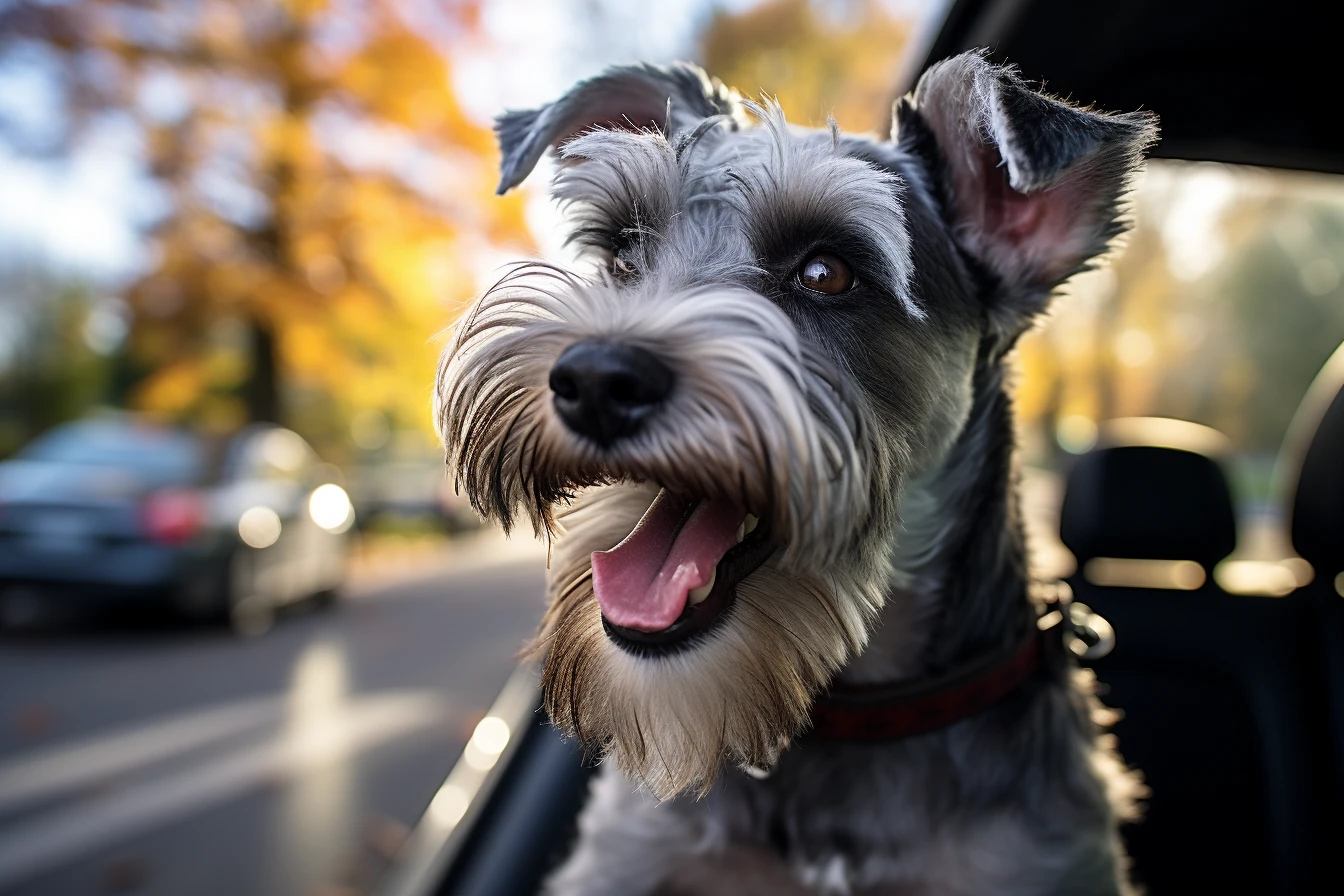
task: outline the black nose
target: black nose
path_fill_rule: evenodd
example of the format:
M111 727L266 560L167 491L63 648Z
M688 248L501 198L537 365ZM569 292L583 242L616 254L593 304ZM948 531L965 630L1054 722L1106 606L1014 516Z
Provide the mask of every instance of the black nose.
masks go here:
M605 341L589 340L573 344L562 353L550 372L549 382L556 410L569 428L603 446L634 433L671 393L675 376L665 364L649 351L634 346Z

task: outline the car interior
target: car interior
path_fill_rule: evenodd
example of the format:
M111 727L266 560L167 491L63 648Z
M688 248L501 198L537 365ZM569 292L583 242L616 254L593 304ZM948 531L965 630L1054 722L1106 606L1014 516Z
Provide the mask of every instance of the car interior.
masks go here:
M1124 828L1138 878L1160 892L1214 885L1271 893L1306 892L1323 839L1324 794L1319 784L1328 777L1322 679L1314 661L1313 599L1306 591L1277 598L1228 593L1215 582L1212 569L1236 546L1236 529L1227 477L1216 457L1167 440L1165 444L1123 444L1103 446L1083 456L1069 474L1061 516L1061 538L1077 559L1079 571L1068 579L1076 599L1106 617L1117 633L1114 651L1094 663L1104 703L1122 713L1113 728L1126 762L1140 769L1150 790L1141 822ZM1128 560L1173 572L1170 582L1155 578L1148 588L1108 584L1104 564ZM1189 581L1176 574L1182 562L1198 564Z
M1151 892L1304 893L1332 874L1328 862L1343 834L1338 808L1344 805L1344 353L1341 347L1301 403L1280 459L1279 499L1291 524L1291 543L1311 572L1276 596L1230 593L1212 573L1237 545L1237 523L1219 434L1193 424L1155 420L1118 421L1067 472L1059 535L1078 563L1068 582L1075 598L1112 623L1115 649L1092 664L1104 703L1117 711L1113 729L1126 762L1141 770L1151 791L1141 822L1124 828L1136 880ZM928 64L962 50L985 45L1054 92L1106 108L1156 110L1164 125L1157 156L1344 173L1344 151L1321 114L1327 80L1297 77L1312 43L1328 33L1316 4L1283 0L1271 16L1249 4L1188 0L1085 4L1059 0L953 2L924 41L908 83ZM387 896L533 893L570 844L592 769L575 747L550 728L534 696L515 717L512 741L476 791L443 813L440 795L377 891Z

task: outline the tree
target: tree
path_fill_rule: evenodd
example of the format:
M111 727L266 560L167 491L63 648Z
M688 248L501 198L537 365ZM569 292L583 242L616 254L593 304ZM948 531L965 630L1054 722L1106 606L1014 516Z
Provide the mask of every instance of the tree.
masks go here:
M706 69L750 98L763 92L777 97L792 120L820 127L830 115L846 130L888 132L903 50L910 34L910 23L893 15L876 0L861 0L824 10L810 0L774 0L740 13L716 12L702 35L702 56Z
M106 353L120 337L118 319L99 300L88 282L54 270L33 258L20 264L0 267L0 459L10 455L40 431L86 412L91 407L107 400L107 387L113 372Z
M302 0L78 0L66 3L16 2L0 10L0 52L27 44L57 57L71 141L88 122L115 117L136 128L150 172L163 191L164 209L152 231L156 261L127 291L134 316L128 347L127 405L220 431L250 420L285 420L323 443L343 436L343 420L368 408L418 423L425 416L436 348L430 339L477 287L478 257L493 255L489 247L527 244L520 199L493 199L495 148L489 130L465 118L453 93L446 48L475 35L476 5L466 2L428 7L384 0L344 3Z

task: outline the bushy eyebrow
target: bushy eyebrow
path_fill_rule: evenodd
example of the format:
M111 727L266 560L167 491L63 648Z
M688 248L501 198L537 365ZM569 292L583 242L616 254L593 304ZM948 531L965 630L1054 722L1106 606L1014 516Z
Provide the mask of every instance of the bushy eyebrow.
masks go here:
M900 175L844 153L834 128L830 136L813 134L800 137L790 132L777 106L758 107L764 139L755 155L741 156L729 175L735 187L726 198L736 206L752 242L765 257L807 241L834 249L845 247L864 256L857 259L905 308L912 317L922 320L927 315L912 297L910 241L902 197L906 186Z
M568 212L574 225L568 241L608 251L620 234L642 235L657 231L680 209L685 171L672 146L661 133L596 129L567 143L560 151L561 165L552 183L551 194Z

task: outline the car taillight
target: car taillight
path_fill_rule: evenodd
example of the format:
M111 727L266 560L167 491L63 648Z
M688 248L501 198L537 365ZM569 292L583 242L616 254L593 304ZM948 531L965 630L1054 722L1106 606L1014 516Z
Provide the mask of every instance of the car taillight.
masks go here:
M205 509L200 495L192 491L172 490L155 493L146 499L142 507L142 520L145 533L153 540L167 544L180 544L190 539L200 531L205 521Z

